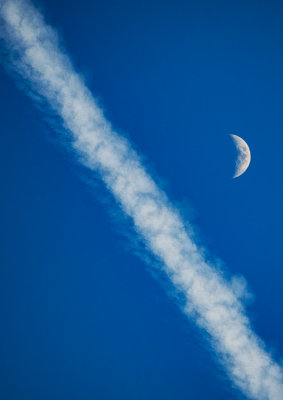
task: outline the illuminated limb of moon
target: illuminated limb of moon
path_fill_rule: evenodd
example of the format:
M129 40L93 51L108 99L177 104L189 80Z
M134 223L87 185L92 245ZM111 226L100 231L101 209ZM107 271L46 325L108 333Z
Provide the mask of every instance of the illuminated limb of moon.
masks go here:
M237 158L236 162L235 171L233 178L237 178L245 172L249 166L251 159L251 155L250 150L246 142L240 137L232 134L231 136L237 149Z

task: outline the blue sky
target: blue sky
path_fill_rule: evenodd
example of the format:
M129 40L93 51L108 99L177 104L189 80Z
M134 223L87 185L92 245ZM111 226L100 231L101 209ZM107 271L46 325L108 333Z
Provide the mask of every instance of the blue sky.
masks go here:
M282 257L281 236L282 216L282 81L282 4L278 2L151 2L73 2L48 0L40 3L49 22L59 30L68 52L117 130L130 138L160 184L196 227L201 242L224 261L231 273L244 275L255 298L248 309L256 331L274 351L277 360L283 355L282 292ZM120 233L120 223L109 216L116 209L98 200L105 196L103 188L91 189L80 179L81 173L60 148L47 138L56 136L43 122L42 115L1 67L1 158L1 291L1 368L0 393L4 399L186 399L241 399L208 350L201 332L185 319L172 300L149 272L149 268L129 250L130 244ZM240 179L232 180L235 153L229 133L243 137L251 145L252 161L249 169Z

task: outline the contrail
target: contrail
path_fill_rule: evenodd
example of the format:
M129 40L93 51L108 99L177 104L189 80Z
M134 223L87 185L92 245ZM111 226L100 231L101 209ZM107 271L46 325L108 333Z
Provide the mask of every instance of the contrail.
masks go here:
M132 218L137 232L143 239L147 247L159 261L172 283L185 297L184 313L195 320L197 325L205 330L211 339L211 343L232 381L250 399L270 400L283 400L283 375L280 367L266 350L264 344L253 331L240 300L231 283L225 280L219 271L205 259L202 250L197 247L192 236L181 219L178 212L169 202L166 196L147 173L140 160L128 141L116 134L79 75L75 72L67 55L60 50L56 34L44 21L42 16L28 1L16 0L0 0L1 36L10 54L9 60L15 71L27 81L34 92L38 93L61 119L64 127L70 136L72 148L78 153L81 164L98 173L125 213Z

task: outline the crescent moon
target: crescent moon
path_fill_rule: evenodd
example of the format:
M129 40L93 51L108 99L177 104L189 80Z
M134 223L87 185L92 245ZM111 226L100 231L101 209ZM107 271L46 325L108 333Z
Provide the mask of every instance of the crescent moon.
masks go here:
M245 141L240 137L232 134L231 136L237 149L237 158L236 162L235 171L233 178L236 178L240 176L246 171L249 166L251 159L251 153L249 147Z

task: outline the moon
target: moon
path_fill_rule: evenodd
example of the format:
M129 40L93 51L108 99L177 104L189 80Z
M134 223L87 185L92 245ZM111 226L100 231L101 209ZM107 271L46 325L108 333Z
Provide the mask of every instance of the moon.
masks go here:
M249 147L245 141L240 137L232 134L230 135L237 149L237 158L236 162L235 171L233 178L236 178L240 176L246 171L249 166L251 159L251 153Z

